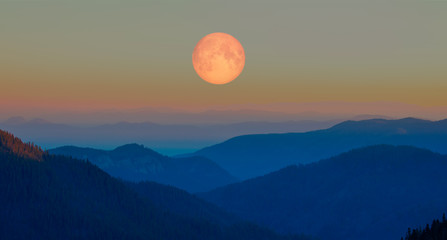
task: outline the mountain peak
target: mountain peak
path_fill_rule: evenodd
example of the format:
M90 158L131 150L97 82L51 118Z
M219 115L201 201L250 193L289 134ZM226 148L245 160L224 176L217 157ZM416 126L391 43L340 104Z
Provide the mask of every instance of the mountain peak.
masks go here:
M389 120L379 118L359 121L346 121L328 129L314 131L279 134L259 134L238 136L221 143L207 147L196 152L192 155L208 157L240 179L245 179L263 175L289 165L296 164L304 164L328 158L350 150L356 148L379 144L402 145L410 145L431 150L443 154L447 154L447 120L434 121L412 118ZM246 166L257 166L250 168Z
M412 133L421 132L425 132L427 127L428 126L435 127L439 125L442 125L442 121L436 122L416 118L412 118L407 118L393 120L385 119L373 119L357 121L346 121L338 124L327 130L330 131L336 131L364 133L378 133L395 134L393 133L402 134L407 133L410 128Z
M136 150L140 149L138 150L147 149L143 146L145 145L134 143L129 143L131 144L126 144L115 148L114 150L120 151L121 150Z
M160 154L150 149L138 144L127 144L110 151L87 148L65 147L49 150L50 153L82 159L87 159L111 175L122 179L134 182L145 181L153 181L178 187L191 192L202 192L237 181L238 180L211 160L206 158L197 156L180 158L171 158Z
M111 151L113 154L121 156L121 155L129 157L147 156L162 157L164 157L162 155L155 151L142 145L134 143L130 144L128 144L120 146Z

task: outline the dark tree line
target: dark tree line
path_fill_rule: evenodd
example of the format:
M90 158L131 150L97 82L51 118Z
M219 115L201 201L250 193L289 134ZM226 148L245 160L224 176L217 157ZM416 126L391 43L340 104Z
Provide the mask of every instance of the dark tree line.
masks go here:
M425 228L413 229L412 231L409 227L405 240L446 240L447 238L447 222L446 218L445 213L444 213L441 221L437 219L432 222L431 227L428 223ZM405 238L401 238L401 240L402 240Z

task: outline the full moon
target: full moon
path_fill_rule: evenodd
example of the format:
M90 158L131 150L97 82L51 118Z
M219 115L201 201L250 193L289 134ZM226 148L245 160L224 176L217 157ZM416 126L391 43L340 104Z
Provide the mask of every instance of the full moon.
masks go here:
M245 63L245 53L243 47L237 39L228 34L219 32L207 35L200 40L195 47L192 56L192 60L194 68L198 75L204 80L213 84L225 84L230 82L237 78L243 70Z

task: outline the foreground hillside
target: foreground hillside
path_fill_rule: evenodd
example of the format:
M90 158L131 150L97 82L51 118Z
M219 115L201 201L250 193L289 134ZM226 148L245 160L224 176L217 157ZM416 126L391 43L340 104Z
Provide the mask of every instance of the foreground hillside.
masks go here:
M248 223L242 223L235 218L210 204L206 204L185 192L153 183L144 183L138 186L117 180L90 163L65 157L50 155L30 144L25 144L10 134L0 131L0 209L0 239L192 239L299 239L290 237L282 237L272 232Z
M210 158L239 179L245 179L263 175L292 164L301 164L313 162L339 154L356 148L379 144L408 145L424 148L447 155L447 120L434 122L410 118L398 120L388 120L378 119L359 121L346 121L328 129L303 133L274 134L247 135L234 138L222 143L201 150L193 154Z
M415 227L430 221L440 213L447 211L447 157L430 151L412 147L400 146L379 145L351 151L329 159L303 166L291 166L265 176L230 185L199 195L205 199L222 207L233 213L284 233L303 233L329 240L338 239L398 239L406 233L408 227Z
M113 176L126 180L135 182L144 181L153 181L174 186L192 192L206 191L238 181L226 171L207 158L201 157L169 158L158 153L141 145L133 144L129 144L117 148L111 151L107 151L88 148L82 148L70 146L62 147L48 151L53 154L68 156L75 158L88 160Z

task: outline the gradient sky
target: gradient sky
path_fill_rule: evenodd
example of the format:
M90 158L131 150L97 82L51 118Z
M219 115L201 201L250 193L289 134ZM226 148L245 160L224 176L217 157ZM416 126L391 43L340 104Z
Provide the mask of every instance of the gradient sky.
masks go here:
M294 1L238 0L217 1L201 0L177 1L113 1L107 0L40 1L0 0L0 106L2 110L35 108L62 109L93 109L112 108L119 109L157 106L182 108L207 107L218 105L320 102L395 102L430 107L447 105L447 1L396 1L298 0ZM192 66L191 57L195 44L204 36L213 32L226 32L237 38L243 44L246 54L246 66L240 77L230 84L219 86L206 83L197 76Z

